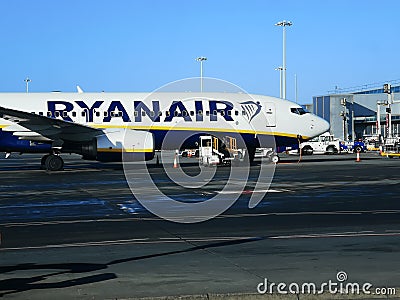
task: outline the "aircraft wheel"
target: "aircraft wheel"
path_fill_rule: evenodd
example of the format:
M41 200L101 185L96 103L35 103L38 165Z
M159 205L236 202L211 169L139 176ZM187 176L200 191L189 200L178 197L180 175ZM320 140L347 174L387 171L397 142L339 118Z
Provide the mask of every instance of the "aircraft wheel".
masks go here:
M46 170L53 171L59 171L63 169L64 163L62 158L60 157L62 156L51 154L53 155L50 155L46 158L45 163Z
M44 155L41 159L41 169L46 169L46 162L47 158L51 155L49 154Z
M278 155L272 155L270 159L272 163L273 163L277 164L278 163L280 159Z

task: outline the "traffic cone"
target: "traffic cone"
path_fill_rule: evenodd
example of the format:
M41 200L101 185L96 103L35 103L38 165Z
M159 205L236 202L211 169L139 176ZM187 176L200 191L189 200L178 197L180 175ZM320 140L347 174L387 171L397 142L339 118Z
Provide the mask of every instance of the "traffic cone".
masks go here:
M173 168L178 168L177 156L175 153L174 162Z
M360 157L360 153L361 152L357 151L357 157L356 162L360 162L361 161Z

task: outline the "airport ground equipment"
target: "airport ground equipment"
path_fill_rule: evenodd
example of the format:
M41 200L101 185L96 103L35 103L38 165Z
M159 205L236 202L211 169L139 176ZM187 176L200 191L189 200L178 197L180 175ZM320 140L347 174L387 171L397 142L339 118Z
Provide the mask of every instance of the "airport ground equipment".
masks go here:
M301 143L300 147L300 151L302 151L302 155L323 154L336 154L340 152L340 141L328 132L325 133L307 142Z
M360 152L366 152L367 150L367 146L363 141L345 142L341 141L343 142L340 142L340 152L346 152L350 153L351 152L355 153Z
M246 149L238 149L237 146L236 139L228 136L221 140L216 137L208 135L200 136L199 151L199 159L201 164L206 166L217 165L229 165L233 162L242 162L246 155Z
M400 138L398 137L395 137L391 138L386 138L386 139L382 148L382 150L381 155L387 157L391 158L398 157L400 158Z
M278 163L280 159L278 155L274 150L273 148L256 148L255 154L255 158L268 158L271 162L276 163Z

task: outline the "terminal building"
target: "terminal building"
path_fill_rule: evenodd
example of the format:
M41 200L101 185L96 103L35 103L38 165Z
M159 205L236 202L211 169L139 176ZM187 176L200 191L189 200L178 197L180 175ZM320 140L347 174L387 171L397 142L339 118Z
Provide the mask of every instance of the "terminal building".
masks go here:
M400 137L400 80L387 82L391 84L390 93L384 90L384 84L375 84L346 89L337 89L326 94L328 95L314 96L312 105L306 107L315 114L325 119L331 124L330 133L336 137L344 141L352 141L356 139L373 139L377 140L378 136L385 137L389 136ZM379 119L381 126L381 132L379 133L377 113L380 110L380 115ZM391 102L393 104L387 105Z

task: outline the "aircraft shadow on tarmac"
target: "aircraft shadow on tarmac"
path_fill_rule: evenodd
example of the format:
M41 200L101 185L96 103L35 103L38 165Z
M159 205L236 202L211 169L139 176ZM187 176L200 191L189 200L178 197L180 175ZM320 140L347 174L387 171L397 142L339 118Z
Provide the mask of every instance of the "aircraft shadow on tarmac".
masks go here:
M37 270L60 270L31 277L24 277L0 280L0 297L11 294L32 290L40 290L58 288L65 288L93 283L97 283L118 278L115 273L105 273L87 276L69 280L54 282L41 283L41 281L50 279L51 277L66 274L74 274L87 273L106 269L113 265L130 262L165 256L215 248L235 245L253 242L265 239L265 237L255 237L207 244L203 245L190 247L185 249L147 255L120 259L114 260L107 263L69 263L47 264L39 264L29 263L10 266L0 266L0 274L11 272Z

